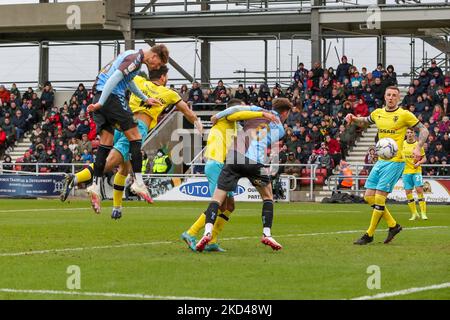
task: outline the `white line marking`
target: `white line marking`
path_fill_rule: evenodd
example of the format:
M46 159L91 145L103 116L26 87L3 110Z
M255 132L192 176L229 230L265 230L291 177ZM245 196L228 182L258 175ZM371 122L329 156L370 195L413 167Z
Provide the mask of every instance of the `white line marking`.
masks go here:
M363 296L350 299L352 300L368 300L379 299L397 296L404 295L406 295L419 292L431 290L437 290L446 288L450 288L450 282L446 282L448 283L445 283L423 287L415 287L407 289L392 292L382 293L371 296Z
M165 244L173 244L178 242L176 241L154 241L156 242L137 243L133 243L114 245L95 246L89 247L64 248L58 249L53 249L30 251L18 252L4 253L0 253L0 257L22 256L40 254L81 251L90 250L119 248L132 247L147 246ZM281 235L277 235L277 237L294 237L309 236L330 235L341 234L358 233L365 232L365 230L349 230L345 231L326 232L318 233L291 234ZM429 226L425 227L419 227L403 228L403 230L423 230L430 229L449 228L446 226ZM248 236L244 237L238 237L222 238L221 241L241 240L256 239L260 238L257 236ZM378 230L379 232L384 230Z
M23 212L27 213L32 212L37 212L60 211L68 211L93 210L89 207L82 207L80 208L55 208L23 209L16 209L0 210L0 213L4 213ZM182 210L202 210L198 207L166 207L150 206L148 207L142 206L143 207L135 206L132 207L124 207L124 210L133 209L153 209L157 210L162 209L172 209L177 211ZM279 213L289 212L293 212L301 214L310 213L330 213L330 211L331 210L307 210L300 208L298 210L288 209L280 209ZM331 213L344 213L361 212L358 210L333 210ZM255 209L241 208L236 211L250 211L259 212L261 209ZM102 209L112 209L112 207L102 207Z
M0 292L11 293L39 294L62 295L85 296L93 296L113 298L123 298L146 299L152 299L175 300L217 300L213 298L192 297L186 296L187 297L179 296L163 296L159 295L137 294L118 293L98 292L67 291L51 290L38 290L18 289L4 288L0 288Z
M158 242L136 243L123 244L119 245L107 245L101 246L83 247L73 248L51 249L45 250L29 251L13 253L4 253L0 254L0 257L9 256L17 256L37 254L55 253L62 252L84 251L85 250L107 249L116 248L132 247L139 246L146 246L164 244L168 244L175 243L172 241L160 241Z

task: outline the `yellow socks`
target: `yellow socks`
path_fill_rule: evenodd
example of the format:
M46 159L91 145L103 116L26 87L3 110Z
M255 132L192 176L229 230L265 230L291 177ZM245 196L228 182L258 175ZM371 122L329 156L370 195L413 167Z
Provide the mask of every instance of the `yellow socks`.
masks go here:
M385 210L383 216L383 217L387 224L389 228L395 227L397 224L396 220L394 219L389 210L387 207L388 206L385 206Z
M123 194L125 188L126 176L124 176L118 173L117 172L114 178L113 195L113 207L118 208L122 206Z
M190 236L196 236L201 229L205 226L205 223L206 217L204 213L202 213L199 217L189 229L187 232Z
M382 196L383 195L376 194L374 197L375 202L373 206L374 208L369 228L368 228L367 233L370 237L374 237L373 236L381 218L382 218L385 212L385 205L386 197Z
M426 203L423 193L418 193L418 200L420 208L422 214L426 214Z
M428 220L426 219L428 219L426 215L426 202L423 193L418 193L418 200L420 208L422 219Z
M412 193L406 195L407 199L408 206L412 215L411 219L409 220L414 220L417 216L418 214L414 197Z
M78 184L90 181L92 178L94 174L94 169L93 171L94 165L95 164L90 164L90 165L81 171L75 174L76 179L75 184Z
M229 216L231 215L231 212L227 210L218 215L214 225L213 228L212 234L212 238L210 242L211 244L216 243L217 243L217 238L219 233L221 233L224 227L226 222L229 220Z

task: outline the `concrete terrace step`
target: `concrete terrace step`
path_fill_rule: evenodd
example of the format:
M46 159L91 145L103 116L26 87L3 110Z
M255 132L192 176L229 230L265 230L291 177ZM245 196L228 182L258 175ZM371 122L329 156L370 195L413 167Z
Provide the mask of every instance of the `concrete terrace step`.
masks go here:
M361 146L368 146L375 145L375 141L374 140L372 141L359 141L356 143L356 147Z
M374 140L374 137L366 136L364 136L360 138L359 142L374 142L375 138Z
M347 158L346 156L346 161L350 163L351 164L353 162L360 162L358 163L364 162L364 158L366 157L363 156L348 156Z
M349 152L349 156L365 156L367 152L367 151L365 148L364 150L358 151L352 151L350 154Z

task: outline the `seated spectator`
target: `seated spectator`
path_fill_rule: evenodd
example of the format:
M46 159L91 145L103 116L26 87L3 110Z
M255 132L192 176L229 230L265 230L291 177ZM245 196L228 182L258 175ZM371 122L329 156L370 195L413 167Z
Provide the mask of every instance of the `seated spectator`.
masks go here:
M296 152L296 159L302 164L306 164L308 163L308 159L309 155L305 152L301 146L298 146Z
M5 155L4 160L2 166L3 170L13 171L14 169L14 167L12 163L12 159L9 155Z
M203 102L201 100L202 95L202 91L201 89L198 81L194 81L196 82L193 82L192 87L189 92L189 101L194 101L194 95L197 95L197 103ZM199 100L201 101L198 101Z
M324 148L323 150L323 154L319 157L319 162L318 160L319 167L328 169L327 170L327 174L326 178L328 178L332 173L332 159L330 155L329 154L328 148Z
M435 123L441 120L444 115L442 107L438 104L436 104L433 110L432 117Z
M213 94L211 89L207 89L203 91L203 98L202 96L203 103L215 103L214 94Z
M77 128L77 137L80 138L85 134L88 135L90 131L90 127L89 122L86 118L83 123L79 124Z
M382 75L383 68L383 64L382 63L378 63L376 69L372 71L372 74L375 79L377 78L381 79Z
M32 155L30 151L26 151L22 160L22 163L29 164L27 165L22 165L21 167L22 171L31 172L36 172L36 166L31 164L38 162L37 161L37 159Z
M34 92L35 91L31 88L33 87L28 87L27 91L23 94L23 99L28 100L26 101L31 100L32 100Z
M21 110L17 110L14 117L13 116L12 122L15 128L16 133L16 137L18 141L22 138L27 129L27 125L25 117L23 115Z
M363 98L360 98L354 108L354 115L356 115L358 117L367 117L369 114L369 110L368 106L365 102Z
M77 133L76 128L74 124L70 124L65 132L67 138L70 139L75 138L77 137Z
M0 127L0 157L3 157L4 153L7 148L7 137L5 132L1 126Z
M84 163L93 163L94 160L92 154L89 153L88 149L85 148L83 151L82 155L81 156L81 161Z
M247 104L251 101L249 101L249 96L247 92L244 88L243 84L239 84L238 89L235 93L234 98L239 99L243 101Z
M80 142L79 143L79 148L80 150L84 150L84 149L88 150L88 153L92 153L92 144L90 140L89 141L88 136L87 134L83 134Z
M444 151L442 143L438 141L436 144L436 148L432 153L432 157L434 157L437 163L439 163L443 160L442 159L447 157L447 153Z
M450 142L449 131L448 131L444 133L441 143L442 143L444 152L448 155L450 154Z
M6 141L6 148L14 147L15 146L16 138L16 133L15 126L11 123L11 119L9 118L5 118L2 125L0 121L0 126L1 126L6 135L7 140Z
M372 165L376 163L378 159L378 156L374 147L370 147L365 157L364 163L367 164L371 165L370 166L366 166L363 168L369 172L370 172L373 166Z
M81 105L83 101L83 100L87 100L88 94L88 93L83 83L80 83L77 89L74 93L72 97L75 97L79 105Z
M6 89L4 85L0 85L0 105L9 104L10 100L10 92Z
M300 162L300 161L295 158L295 154L294 152L290 152L288 155L288 157L286 163L287 166L285 166L284 173L289 175L293 175L297 177L300 175L301 171L301 170L300 166L295 166L301 163Z
M445 157L441 159L441 164L443 165L439 167L437 171L437 175L440 176L446 176L446 177L450 176L450 171L448 166L447 165L447 158Z
M222 91L226 92L226 88L222 80L219 80L218 83L213 92L215 99L216 100L220 99L220 97L221 91Z
M328 148L328 151L330 155L333 160L334 164L338 164L340 162L341 158L341 147L338 141L330 136L331 135L327 135L325 138L326 147Z

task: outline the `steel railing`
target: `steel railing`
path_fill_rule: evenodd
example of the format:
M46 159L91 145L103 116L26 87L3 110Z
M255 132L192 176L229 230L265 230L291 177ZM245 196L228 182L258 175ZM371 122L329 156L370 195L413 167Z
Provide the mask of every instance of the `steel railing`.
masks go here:
M370 169L375 165L373 164L356 163L350 165L350 166L355 174L347 176L339 175L332 175L328 177L328 183L327 185L328 191L336 191L339 184L339 180L347 178L351 178L353 180L351 188L344 188L345 192L352 192L357 193L366 191L364 187L360 188L360 181L366 181L370 173ZM444 167L450 169L450 164L445 165L439 164L424 164L421 169L432 168L440 168ZM441 176L437 175L431 176L423 175L423 177L429 179L433 179L450 180L450 176ZM367 175L363 175L359 174L365 169L367 171Z

